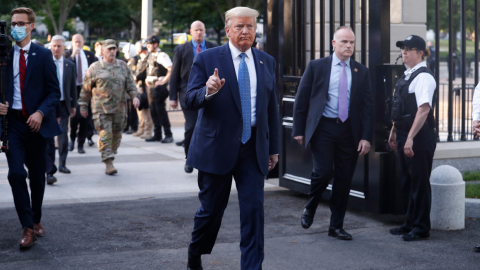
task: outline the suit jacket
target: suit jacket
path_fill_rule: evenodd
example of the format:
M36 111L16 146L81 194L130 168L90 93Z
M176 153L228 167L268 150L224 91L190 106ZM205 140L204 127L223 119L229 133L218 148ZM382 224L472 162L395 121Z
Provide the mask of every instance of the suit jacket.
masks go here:
M210 49L196 55L191 70L185 101L187 109L199 110L198 117L187 158L187 164L205 172L222 175L232 170L236 163L241 145L242 125L243 127L240 94L236 74L228 43L224 45ZM264 175L268 174L269 155L278 154L280 149L278 107L275 77L275 60L267 54L259 50L252 48L257 78L256 117L256 152L259 168ZM226 82L220 90L208 100L205 99L206 89L205 84L217 67L220 78L225 78Z
M51 51L32 43L28 55L28 59L25 80L25 85L23 97L26 108L29 115L41 110L44 116L39 132L44 138L52 137L62 133L55 116L55 109L60 97L59 83L57 77L56 68ZM6 101L10 103L9 112L13 104L14 85L13 62L13 58L14 48L10 52L10 58L7 65L7 82Z
M95 62L98 60L93 52L88 51L84 50L85 55L86 55L88 66L89 67ZM72 56L73 49L70 49L64 52L64 57L74 63L75 67L77 67L76 58L73 54ZM80 94L78 91L77 95L77 99L78 99ZM79 71L74 71L77 72Z
M300 82L296 96L293 115L293 127L292 136L305 136L305 147L309 143L322 116L327 102L331 71L332 56L310 61ZM368 68L350 58L352 78L350 98L349 117L355 142L357 146L360 140L365 140L372 142L374 123L374 101L369 72Z
M76 108L77 104L77 95L78 97L76 83L77 76L75 63L71 61L64 57L63 66L63 92L64 98L68 111L70 112L72 108ZM61 116L60 115L60 106L57 106L57 117Z
M187 91L188 79L189 79L191 67L193 63L194 55L193 51L192 42L190 41L176 47L174 52L173 63L171 74L170 83L170 100L177 100L177 93L179 94L180 104L182 108L185 108L185 95ZM205 41L206 47L208 49L219 46L217 44Z

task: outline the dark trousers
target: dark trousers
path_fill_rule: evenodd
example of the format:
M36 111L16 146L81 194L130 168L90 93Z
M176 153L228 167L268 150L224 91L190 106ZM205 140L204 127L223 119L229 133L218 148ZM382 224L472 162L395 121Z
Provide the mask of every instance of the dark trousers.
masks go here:
M74 117L70 118L70 138L74 143L77 137L77 129L78 131L78 146L84 147L83 146L87 137L87 133L91 127L89 127L89 126L92 121L92 113L90 105L88 108L88 115L86 119L82 115L81 117L80 108L77 104L76 110L76 114ZM89 132L91 133L89 139L93 135L93 131Z
M431 226L430 221L431 199L431 187L429 181L432 169L433 158L436 146L436 140L434 131L422 129L417 135L414 141L413 148L414 156L410 158L404 155L404 147L408 133L406 132L397 132L397 157L401 182L401 190L402 192L406 222L401 226L415 234L422 234L429 233Z
M232 175L235 180L238 196L240 211L240 216L241 240L240 244L241 254L241 270L250 269L254 270L262 269L262 264L264 257L264 176L258 166L255 149L255 133L252 131L252 137L244 146L242 144L236 165L231 172L225 175L217 175L208 173L201 171L198 172L198 184L200 189L199 196L201 206L196 212L194 220L194 228L192 234L192 239L190 243L189 252L195 255L210 254L216 241L217 235L220 228L223 215L228 203L232 182Z
M57 168L55 164L55 150L56 152L54 137L50 137L52 138L46 138L46 153L45 157L46 169L46 174L48 175L52 175L56 173L57 172Z
M125 131L129 130L130 129L136 131L137 131L138 127L138 118L137 111L133 105L133 103L131 99L127 100L127 109L128 107L127 116L127 126L125 127Z
M331 212L330 227L342 228L347 207L351 182L358 157L357 147L355 145L349 118L345 123L337 123L336 119L331 119L322 117L310 142L314 166L311 176L311 186L309 194L309 200L306 206L307 209L315 211L322 196L328 185L330 180L334 178L331 198L329 202Z
M60 104L60 126L63 131L63 133L59 135L58 136L58 143L59 161L59 165L61 166L65 166L68 153L68 123L70 115L70 113L67 107L63 101Z
M12 190L16 210L23 228L33 228L33 224L40 223L42 214L41 212L45 187L45 175L46 169L45 160L46 140L38 133L31 132L30 129L26 123L26 119L20 116L12 116L9 119L9 125L8 129L9 139L9 150L6 155L9 168L8 176L8 180ZM24 163L28 170L28 176L30 180L30 186L31 196L29 193L27 182L27 172L24 167Z
M188 156L188 151L189 147L193 134L197 119L198 115L198 110L187 110L183 108L182 109L185 119L185 128L184 139L185 155Z
M171 127L166 108L165 100L161 101L160 100L152 99L149 105L150 111L154 125L154 136L156 136L160 138L162 137L162 125L163 127L164 133L166 137L168 137L172 136Z

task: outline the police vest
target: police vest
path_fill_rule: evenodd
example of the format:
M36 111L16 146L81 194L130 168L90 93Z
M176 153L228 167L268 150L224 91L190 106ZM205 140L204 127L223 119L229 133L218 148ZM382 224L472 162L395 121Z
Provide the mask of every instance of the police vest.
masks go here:
M147 60L148 65L147 72L147 76L154 76L158 77L165 76L167 75L168 71L165 67L157 62L158 55L162 52L157 52L155 53L150 53Z
M404 75L397 81L393 98L391 115L394 122L395 120L395 127L402 130L409 131L413 124L413 122L417 113L418 109L415 93L409 93L409 86L417 76L421 73L427 73L434 76L432 71L426 67L422 67L417 70L411 74L410 78L406 80ZM433 105L430 110L423 128L428 128L435 129L435 122L433 112Z

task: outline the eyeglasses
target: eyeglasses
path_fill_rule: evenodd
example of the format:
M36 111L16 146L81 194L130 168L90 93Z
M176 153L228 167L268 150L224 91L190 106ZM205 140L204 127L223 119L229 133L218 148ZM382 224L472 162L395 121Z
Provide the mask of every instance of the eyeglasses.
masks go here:
M18 25L20 27L21 27L31 24L30 22L25 22L19 21L21 22L12 22L10 25L12 28Z
M402 52L406 51L404 52L408 52L411 51L416 50L414 51L418 50L418 49L414 47L415 48L403 47L401 49Z

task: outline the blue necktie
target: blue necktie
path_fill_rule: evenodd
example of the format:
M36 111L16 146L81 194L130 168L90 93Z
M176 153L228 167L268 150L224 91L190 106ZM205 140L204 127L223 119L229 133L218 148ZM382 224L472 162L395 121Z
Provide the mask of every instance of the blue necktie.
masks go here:
M242 57L239 67L238 76L238 81L242 107L243 127L242 136L241 140L244 145L250 138L251 136L251 103L250 82L249 73L247 65L245 61L246 54L242 53L240 56Z

